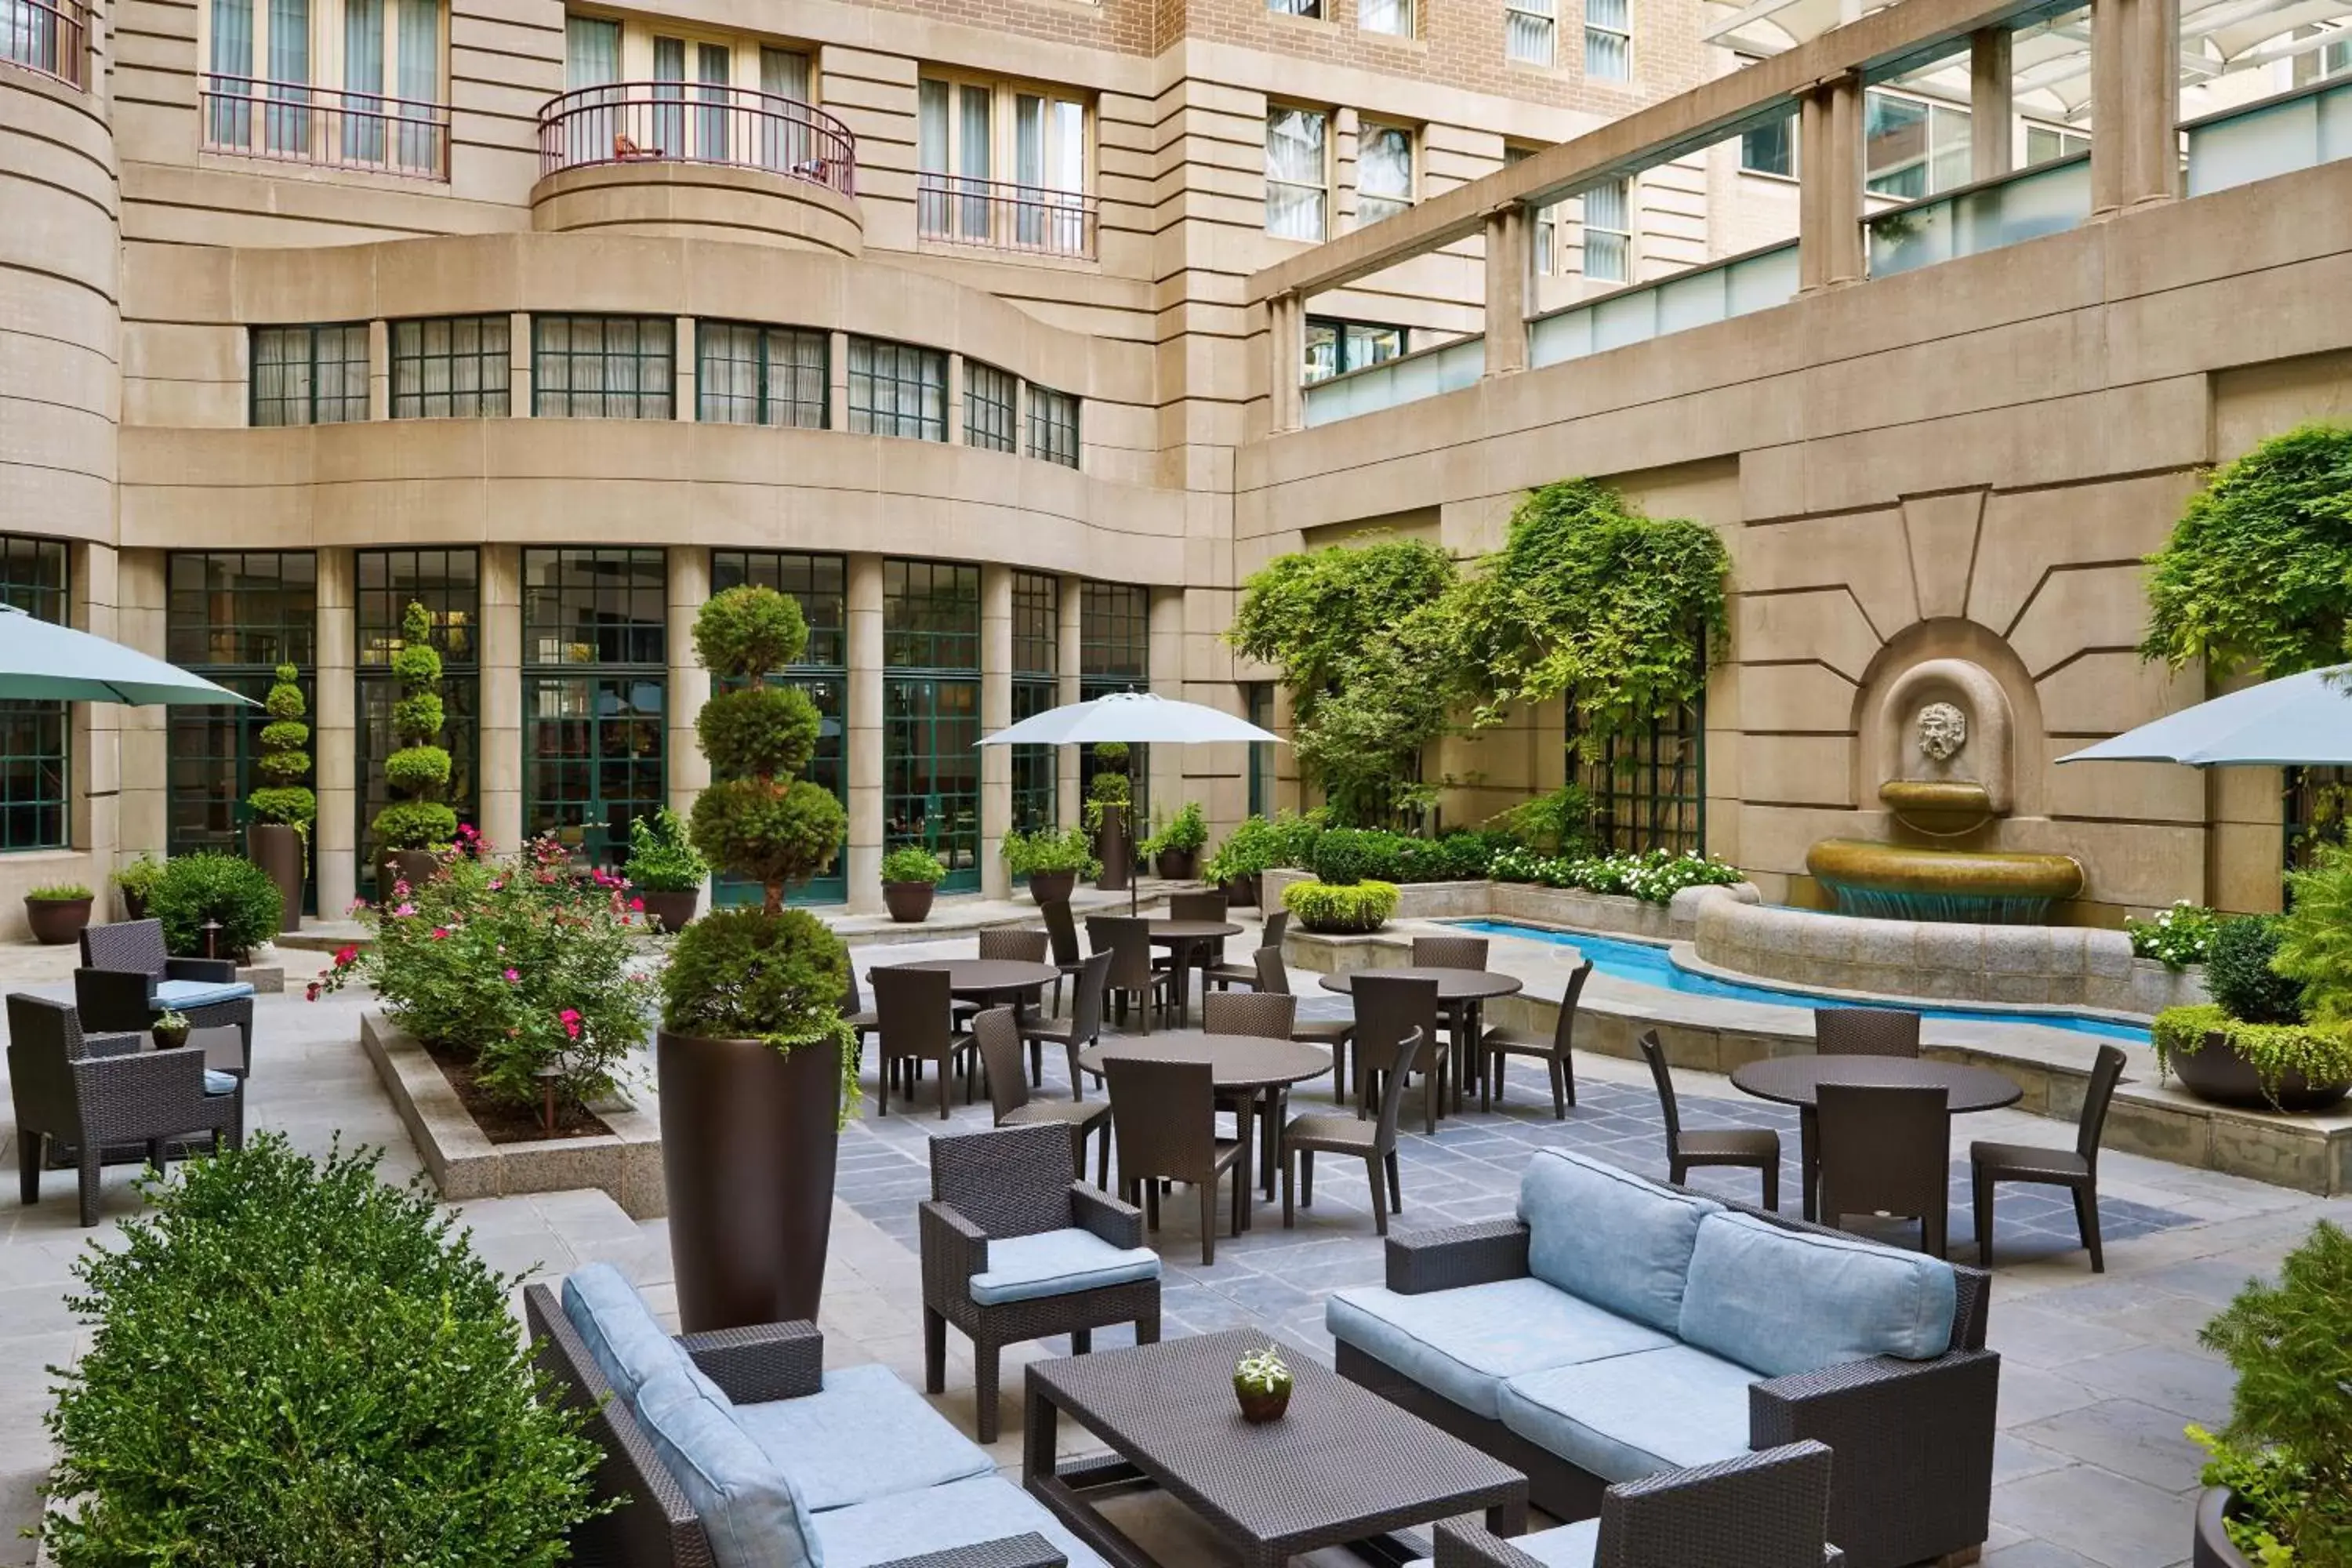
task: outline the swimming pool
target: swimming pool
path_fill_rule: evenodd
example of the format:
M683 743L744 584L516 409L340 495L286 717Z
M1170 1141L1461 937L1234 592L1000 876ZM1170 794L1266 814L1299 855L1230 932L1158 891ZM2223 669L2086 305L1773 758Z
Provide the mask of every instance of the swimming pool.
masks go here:
M1549 929L1504 921L1482 920L1449 923L1467 932L1519 938L1577 948L1602 975L1691 995L1786 1006L1843 1007L1870 1005L1804 990L1727 981L1676 966L1665 947L1642 942ZM2093 1016L2059 1012L2026 1014L1922 1004L1915 1005L1924 1017L1975 1023L2014 1024L2022 1023L2144 1045L2150 1043L2147 1028Z

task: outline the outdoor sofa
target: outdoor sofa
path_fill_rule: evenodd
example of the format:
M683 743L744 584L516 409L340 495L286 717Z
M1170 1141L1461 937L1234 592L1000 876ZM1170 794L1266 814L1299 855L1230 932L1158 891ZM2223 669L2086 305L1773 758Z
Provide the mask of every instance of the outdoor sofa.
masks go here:
M1533 1503L1564 1521L1597 1516L1607 1487L1815 1438L1833 1452L1828 1535L1853 1568L1891 1568L1975 1552L1988 1534L1999 1356L1983 1349L1990 1279L1983 1273L1656 1183L1566 1151L1538 1152L1523 1177L1517 1219L1391 1237L1385 1287L1341 1289L1326 1302L1339 1372L1527 1473Z
M560 1288L526 1287L526 1316L540 1363L606 1453L595 1480L597 1497L624 1500L622 1507L574 1531L572 1560L585 1568L1106 1568L1039 1503L997 1474L992 1458L882 1365L824 1372L822 1333L806 1321L763 1325L672 1338L660 1328L633 1287L608 1263L574 1271Z

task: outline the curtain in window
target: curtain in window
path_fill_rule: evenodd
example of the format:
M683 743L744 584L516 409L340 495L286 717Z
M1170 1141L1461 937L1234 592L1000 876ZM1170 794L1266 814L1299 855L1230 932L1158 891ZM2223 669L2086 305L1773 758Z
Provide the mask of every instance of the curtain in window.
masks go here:
M942 236L949 232L950 213L946 192L949 169L949 85L941 80L925 79L919 84L918 164L919 168L919 230L925 236Z
M704 43L697 45L697 96L704 105L696 111L694 156L708 162L730 162L731 132L730 50L725 46Z
M1632 0L1586 0L1585 76L1593 79L1622 81L1631 78Z
M252 140L251 104L254 39L252 0L212 0L210 68L215 96L207 134L212 144L237 148L249 147Z
M1359 24L1361 30L1410 37L1415 33L1412 0L1359 0Z
M620 76L621 26L617 21L573 15L566 17L566 89L574 90L618 82ZM614 140L618 130L616 111L608 107L577 111L570 119L568 157L575 163L604 161L615 154ZM608 104L614 95L604 95Z
M801 112L771 103L762 118L761 166L780 172L791 172L809 164L814 155L807 121ZM765 93L790 100L794 105L807 105L811 100L808 58L804 53L763 46L761 50L761 89Z
M1358 163L1358 224L1368 225L1403 211L1412 204L1412 150L1411 133L1402 128L1366 124L1360 138Z
M425 122L402 125L399 130L398 160L402 168L434 171L441 166L438 128L430 123L431 107L440 100L440 0L398 0L396 91L402 101L397 111L404 120Z
M269 152L305 156L310 144L310 0L269 0L268 65L271 106L267 111L267 147Z
M1621 178L1587 190L1582 196L1584 272L1589 279L1608 281L1631 281L1631 206L1629 184Z
M308 333L298 329L261 330L253 333L252 420L257 426L308 423L310 397Z
M685 41L677 38L656 37L653 42L654 107L649 142L641 149L646 154L677 157L685 155L685 120L682 106L687 78Z
M372 165L383 163L384 142L384 0L344 0L342 154L346 161Z
M985 240L991 233L988 184L992 172L992 142L993 95L988 87L962 84L958 87L958 172L965 182L960 208L959 235L965 239Z
M1037 95L1023 94L1016 96L1014 181L1024 188L1017 208L1019 244L1030 247L1042 247L1046 237L1047 208L1027 194L1043 188L1045 183L1046 132L1045 100Z
M1282 238L1319 241L1325 237L1325 157L1326 121L1321 113L1301 110L1276 109L1268 116L1265 155L1267 233Z
M1550 68L1554 63L1555 0L1507 0L1506 17L1506 56L1512 60Z

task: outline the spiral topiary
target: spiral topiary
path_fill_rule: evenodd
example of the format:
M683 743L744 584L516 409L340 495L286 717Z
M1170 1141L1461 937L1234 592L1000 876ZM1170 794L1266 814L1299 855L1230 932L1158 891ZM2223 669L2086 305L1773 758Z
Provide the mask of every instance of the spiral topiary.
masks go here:
M303 718L307 710L295 665L278 665L263 705L269 721L259 732L260 752L254 764L266 781L251 792L247 800L257 822L289 826L305 831L316 816L317 805L315 793L301 782L312 766L308 746L310 731Z
M385 782L396 799L376 815L370 826L380 849L419 849L455 840L458 825L456 811L440 800L453 773L450 755L438 742L446 717L437 688L442 673L442 658L431 644L431 616L422 603L411 602L402 616L402 645L389 664L402 692L391 708L392 727L401 747L384 762Z

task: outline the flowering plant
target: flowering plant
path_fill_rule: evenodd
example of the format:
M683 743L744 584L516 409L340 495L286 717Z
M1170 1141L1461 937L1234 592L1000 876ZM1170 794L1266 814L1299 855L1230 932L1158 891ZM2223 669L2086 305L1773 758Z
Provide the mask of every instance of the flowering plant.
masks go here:
M2213 909L2182 900L2148 921L2127 917L2124 922L2135 956L2158 960L2175 971L2207 960L2221 919Z
M1693 854L1655 849L1646 852L1564 858L1544 858L1524 848L1498 852L1489 863L1488 875L1496 880L1536 883L1602 894L1629 896L1655 904L1666 904L1684 888L1705 885L1727 886L1741 881L1744 874L1729 863Z

